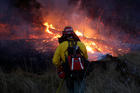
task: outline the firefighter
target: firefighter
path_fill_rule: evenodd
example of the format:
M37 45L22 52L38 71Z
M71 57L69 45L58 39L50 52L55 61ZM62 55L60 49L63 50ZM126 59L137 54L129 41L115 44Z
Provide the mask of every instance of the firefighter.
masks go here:
M62 31L62 36L59 40L59 46L57 47L53 57L53 64L56 66L58 75L61 79L65 79L66 81L66 83L69 93L84 93L85 89L85 78L84 80L86 73L87 62L88 57L86 48L84 44L82 43L78 37L74 32L72 27L68 26L66 28L65 26L63 33Z

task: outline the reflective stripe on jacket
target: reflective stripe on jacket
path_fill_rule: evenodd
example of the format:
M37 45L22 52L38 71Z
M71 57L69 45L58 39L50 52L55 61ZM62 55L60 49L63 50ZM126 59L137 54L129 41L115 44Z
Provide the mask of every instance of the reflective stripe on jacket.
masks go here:
M60 63L61 59L63 63L64 61L65 63L65 54L67 57L68 53L67 51L68 45L68 41L63 41L65 42L59 43L61 44L57 47L53 57L53 64L57 67L61 65L61 61ZM87 51L85 46L82 42L78 41L77 40L77 44L82 52L84 57L87 59L88 59ZM70 44L71 46L71 41Z

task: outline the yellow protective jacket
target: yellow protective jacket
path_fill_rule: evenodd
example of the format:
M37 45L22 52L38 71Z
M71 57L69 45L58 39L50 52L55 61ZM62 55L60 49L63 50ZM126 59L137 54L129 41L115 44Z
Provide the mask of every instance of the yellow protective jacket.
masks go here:
M64 62L65 62L65 54L67 57L68 53L68 50L67 52L68 46L68 41L63 41L65 42L59 43L61 44L57 47L53 57L53 64L57 67L59 67L61 65L61 61ZM87 51L85 46L82 42L78 41L77 44L82 52L84 57L87 59L88 59ZM70 41L70 47L72 45Z

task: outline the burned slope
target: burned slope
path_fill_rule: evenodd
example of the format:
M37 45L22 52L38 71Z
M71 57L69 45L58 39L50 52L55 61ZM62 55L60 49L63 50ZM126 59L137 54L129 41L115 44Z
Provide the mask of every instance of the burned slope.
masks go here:
M48 51L43 53L36 50L34 46L35 42L41 42L41 40L1 40L0 43L0 67L4 70L2 71L10 72L8 71L12 72L10 71L15 70L18 68L20 68L26 71L33 72L42 72L46 71L50 64L51 64L51 60L53 53L53 51ZM47 43L46 46L47 48Z

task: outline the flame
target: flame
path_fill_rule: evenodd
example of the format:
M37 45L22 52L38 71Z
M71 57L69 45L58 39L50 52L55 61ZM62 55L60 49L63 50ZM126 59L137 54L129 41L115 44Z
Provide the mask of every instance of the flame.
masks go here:
M56 32L56 29L53 25L48 23L49 22L45 22L44 25L46 27L45 32L49 33L50 34L49 37L51 37L51 41L52 41L60 37L61 37L59 32L58 34L52 31L55 30ZM47 36L48 38L48 35Z
M75 32L77 36L83 36L83 34L77 30Z
M116 43L118 42L115 41L122 40L117 37L116 38L113 36L117 36L115 31L111 31L114 30L115 30L108 26L105 27L104 23L100 19L101 17L94 19L96 18L92 18L92 19L85 14L87 14L85 11L79 10L81 6L80 7L81 0L79 0L79 1L76 6L77 7L72 7L68 9L67 10L64 14L64 11L60 8L55 8L51 9L51 7L48 9L42 8L41 10L44 23L43 24L44 26L41 25L37 26L33 24L33 26L29 27L27 28L29 29L21 29L23 28L19 25L13 25L6 23L1 23L0 21L0 38L5 39L4 37L7 36L6 38L13 39L41 39L41 40L45 38L42 45L49 42L50 43L54 45L52 48L56 47L59 44L55 41L57 41L57 38L61 37L61 33L62 29L66 26L70 26L74 27L76 35L79 36L80 40L84 43L87 49L88 53L92 53L93 54L97 52L106 53L108 53L114 55L120 53L124 53L122 54L129 52L129 45L126 45L126 48L124 45L120 46L121 42ZM43 49L40 43L36 45L40 48L38 49ZM115 32L115 35L109 35L113 32ZM47 14L46 16L46 12L50 12ZM117 45L114 45L114 41L116 44ZM33 33L36 31L37 33ZM38 33L38 31L40 31L39 34ZM23 26L25 28L26 28L26 24L25 27ZM20 35L21 32L21 37ZM45 30L44 28L45 26ZM19 32L20 30L20 34Z
M51 29L55 29L51 23L50 26L48 22L46 22L45 21L44 26L46 26L46 27L45 31L50 34L54 34L49 30Z
M113 49L112 47L107 46L103 45L105 46L97 44L99 42L96 42L92 40L88 39L90 37L88 35L84 36L82 32L78 30L75 30L76 35L80 37L81 40L85 45L87 49L88 53L94 54L96 52L107 53L111 53L113 55L114 54ZM48 22L44 22L44 26L46 27L45 32L50 34L49 36L47 33L47 37L51 38L50 41L58 40L56 39L62 36L61 35L61 34L59 30L61 30L59 28L57 29L52 25L54 24L49 24ZM123 49L119 48L118 51L123 51ZM94 39L96 39L96 35L95 34Z
M87 51L93 54L94 53L95 53L93 50L93 48L89 46L86 46Z
M56 30L56 29L53 25L48 23L49 22L45 22L44 25L46 27L45 32L49 33L50 35L51 33L50 38L51 36L51 41L52 41L60 37L61 37L60 33L56 33L51 30L54 30L58 32L58 30ZM87 44L87 41L82 40L83 43L85 43L88 53L89 52L93 54L95 51L94 52L96 45L96 43L94 42L88 42ZM75 32L77 36L83 37L83 33L79 32L81 31L76 30ZM94 47L93 48L93 46L94 46Z
M95 46L96 46L96 43L94 42L90 43Z
M76 35L79 36L80 40L84 43L87 49L88 54L95 57L96 53L101 52L99 53L105 54L107 53L112 55L115 56L119 54L117 53L123 53L121 54L127 53L131 50L128 48L119 47L119 42L118 45L118 47L114 47L113 44L117 44L117 43L113 43L116 41L111 40L113 41L112 44L108 44L108 39L101 38L103 37L97 33L94 32L98 32L94 29L92 29L87 26L84 29L83 26L81 26L77 24L78 25L77 27L79 28L73 28L76 30L74 30ZM36 43L37 45L36 50L45 52L49 50L50 47L47 45L49 48L48 47L47 49L45 44L47 43L51 44L51 48L55 49L54 48L58 45L57 39L58 40L59 37L61 37L61 31L64 31L60 28L62 27L66 27L65 26L64 24L54 24L51 22L47 22L47 21L42 24L45 26L42 26L43 29L41 31L44 31L44 33L40 35L32 34L27 35L27 38L32 39L42 39L42 40L42 43L38 42ZM10 32L10 28L6 28L8 27L8 24L0 24L1 31L0 32L1 33L5 35L6 33L7 35L8 37L10 33L8 35L7 33ZM40 31L40 30L38 27L34 27L30 30L35 31ZM14 28L19 31L18 26L14 26L16 27L12 27ZM15 37L14 35L14 39L19 39L19 37ZM107 40L107 44L104 44L104 42L106 42ZM44 39L45 37L45 40L43 40ZM21 38L23 38L22 36ZM45 27L45 30L44 28ZM1 37L2 39L2 36Z

